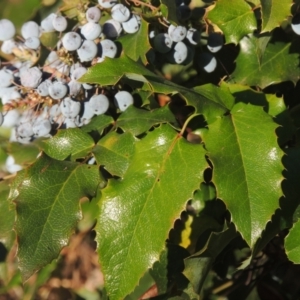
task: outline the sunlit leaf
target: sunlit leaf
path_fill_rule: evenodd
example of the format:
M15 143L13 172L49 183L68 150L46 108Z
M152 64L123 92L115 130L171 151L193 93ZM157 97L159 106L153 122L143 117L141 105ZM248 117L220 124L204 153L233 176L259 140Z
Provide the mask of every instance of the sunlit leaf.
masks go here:
M122 299L134 289L142 275L147 271L158 258L164 247L168 232L174 221L183 209L187 200L192 196L193 192L199 185L202 180L202 174L207 165L204 155L205 152L201 145L190 144L167 125L162 125L136 143L136 150L131 163L122 180L110 180L107 187L103 191L103 197L100 203L100 213L96 227L97 232L98 250L107 288L111 300Z
M274 28L280 26L281 22L285 19L290 15L291 3L291 1L289 0L274 1L270 0L261 0L260 3L261 3L262 15L262 32L272 31Z
M225 36L226 43L233 43L237 44L244 36L250 34L256 29L257 25L255 17L253 11L251 7L246 1L234 0L230 1L230 9L228 6L228 0L220 0L216 2L214 9L208 11L207 17L210 21L218 26L223 32Z
M93 117L91 121L87 125L83 126L81 130L88 133L93 131L97 131L101 134L106 127L108 127L114 123L114 119L110 116L104 115L98 115L100 116Z
M15 212L11 204L8 200L9 190L9 186L7 182L3 181L1 182L0 183L0 242L4 244L8 248L12 246L13 238L14 235L13 231L15 216Z
M148 33L148 23L142 19L140 28L138 32L134 34L128 34L123 36L118 39L118 41L122 43L123 50L126 55L135 61L138 61L140 58L144 65L146 65L147 61L146 57L146 53L150 50L151 47L149 42Z
M299 42L293 44L279 41L269 42L262 57L261 62L257 52L257 43L259 38L257 38L251 35L243 38L240 43L241 49L236 61L237 67L231 76L232 80L237 83L245 84L251 86L257 86L264 88L271 84L289 80L296 83L300 76L299 61Z
M86 196L90 197L94 196L98 185L102 180L100 177L98 167L71 162L54 160L44 155L29 168L20 172L11 190L11 197L15 201L17 214L16 227L16 231L18 239L18 252L19 266L23 279L26 280L35 272L50 262L57 257L62 247L66 246L72 233L81 217L79 201L81 198Z
M208 156L214 166L213 181L216 186L218 198L222 199L231 213L233 221L240 232L249 245L253 246L265 227L266 223L270 220L272 215L279 206L279 199L282 194L281 187L283 165L281 161L283 154L277 144L277 138L275 132L277 125L273 122L271 117L265 113L262 108L238 103L234 107L230 115L219 119L208 127L210 128L203 137L208 152Z
M74 160L74 159L86 156L90 151L94 145L93 139L86 133L77 128L71 128L67 130L61 130L53 137L42 142L41 146L45 153L54 159L63 160L70 156L70 158Z
M102 63L96 65L89 69L87 73L80 79L82 82L95 83L102 85L115 85L122 77L130 78L141 83L141 89L147 91L166 94L175 94L179 93L186 100L187 104L195 107L197 113L205 115L206 120L213 120L216 116L223 115L228 110L226 106L232 102L232 97L229 92L229 90L223 89L219 93L217 90L221 88L211 85L207 85L208 93L205 88L199 87L193 89L189 89L183 86L177 85L153 73L140 64L132 60L126 56L122 56L117 59L107 59ZM221 100L220 94L223 98L226 94L226 99Z
M294 263L299 264L300 262L300 223L298 219L298 222L295 223L293 227L290 231L288 235L285 239L285 243L286 253L289 259L290 260Z
M93 151L96 159L97 163L104 166L106 170L110 172L113 175L120 176L120 177L124 175L129 165L135 149L135 139L132 134L128 133L120 134L114 133L116 132L111 132L101 139L95 147Z
M132 106L127 109L118 119L115 126L122 128L126 132L130 132L134 134L134 135L138 135L149 130L153 126L162 123L168 123L175 124L177 123L174 114L170 110L168 106L157 109L150 111L142 109L138 109Z

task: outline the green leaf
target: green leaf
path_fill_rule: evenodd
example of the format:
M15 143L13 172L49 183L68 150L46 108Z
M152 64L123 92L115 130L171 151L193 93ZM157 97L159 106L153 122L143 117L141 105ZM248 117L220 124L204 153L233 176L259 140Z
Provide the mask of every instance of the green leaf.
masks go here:
M134 80L142 82L147 82L146 78L142 75L156 75L149 71L142 65L138 63L124 55L119 58L114 58L114 59L106 57L104 62L97 64L90 68L88 70L80 79L79 82L96 83L104 86L107 85L113 85L117 84L120 79L125 75L133 76L135 74Z
M211 200L216 199L216 192L215 188L212 184L202 183L201 182L200 189L196 191L195 191L191 205L195 211L196 214L200 213L205 206L206 201L210 201Z
M101 135L105 128L111 125L113 125L114 121L112 117L110 116L104 115L100 115L93 118L92 118L91 122L81 128L82 131L88 133L94 131L98 131Z
M161 11L163 15L168 21L172 23L179 24L179 22L177 16L177 12L176 5L174 0L160 0L162 4L160 7Z
M218 198L224 201L232 216L232 220L248 244L252 247L261 234L267 223L279 205L279 199L282 194L281 188L282 174L283 167L281 161L283 154L277 144L277 138L275 132L277 126L269 115L264 112L262 108L242 103L239 103L234 106L230 115L220 118L215 122L209 126L209 129L203 137L209 157L214 167L213 177L213 181L216 186Z
M95 157L98 164L103 165L107 171L114 175L122 177L125 173L129 165L135 149L135 139L131 133L118 134L115 132L111 132L101 139L95 147L93 151Z
M214 102L230 110L233 106L235 102L235 100L231 92L230 91L230 86L228 86L224 84L219 87L216 86L211 84L206 84L204 85L198 86L194 88L194 90L207 99L209 99Z
M289 260L296 264L300 264L300 223L298 219L298 222L296 222L285 239L285 247L287 256Z
M243 38L240 43L241 49L236 61L237 67L231 76L231 80L238 83L251 86L257 86L264 88L268 85L285 81L291 81L295 83L297 82L300 75L299 62L299 43L297 42L292 44L279 41L269 42L261 61L257 49L257 44L260 38L257 38L252 35Z
M126 296L124 300L132 300L141 299L142 296L150 289L155 285L155 282L152 276L152 274L150 274L149 269L143 276L140 280L138 284L134 290L131 294Z
M9 186L7 182L6 181L2 181L1 183L0 181L0 242L1 242L9 249L12 245L13 239L13 235L14 237L13 231L15 216L15 212L11 206L11 204L8 200L9 190Z
M142 19L140 28L138 32L134 34L128 34L124 35L117 40L121 42L123 49L124 53L133 60L137 62L140 58L144 65L148 64L147 63L146 53L150 50L151 46L149 42L148 35L148 23Z
M167 292L168 284L168 267L167 269L168 263L168 254L169 248L166 249L161 252L160 256L159 261L156 261L153 265L153 266L149 271L150 274L154 280L156 284L158 292L158 294L162 294Z
M247 86L236 84L229 84L228 86L231 92L236 99L236 102L250 103L256 105L264 107L264 110L268 112L280 126L276 131L278 135L278 144L283 145L293 138L293 134L295 134L295 129L290 117L290 113L286 108L283 97L279 97L275 94L267 94L260 92L255 91ZM227 85L224 82L223 85Z
M236 103L242 102L246 104L250 103L250 104L264 107L267 112L273 117L277 117L286 111L286 107L284 102L283 97L278 97L275 95L262 93L252 89L248 86L243 85L239 84L228 84L224 83L221 85L227 86L232 94L236 99Z
M147 69L142 65L132 60L126 56L122 56L118 59L106 59L102 64L97 64L89 69L85 75L80 80L81 82L94 83L102 85L114 85L123 77L129 78L138 81L142 84L141 89L145 91L149 91L166 94L175 94L179 93L186 100L187 104L195 107L197 113L203 114L208 122L217 116L222 115L229 109L225 106L231 102L229 94L223 102L219 98L215 99L218 87L210 86L211 91L207 92L205 88L200 88L191 89L178 85L158 76ZM222 94L226 93L225 89L223 89ZM207 85L208 90L209 85Z
M177 123L174 114L170 111L169 106L165 106L161 108L150 111L142 109L135 108L134 106L130 106L125 112L121 114L116 123L116 126L122 128L126 132L130 132L135 135L138 135L147 131L153 126L162 123L168 123L175 124Z
M162 125L136 143L136 150L131 163L122 180L109 180L108 186L102 190L104 196L100 202L100 213L96 227L100 261L105 278L106 284L111 300L122 299L134 289L142 275L158 260L161 252L164 248L168 233L174 222L184 208L187 200L192 197L193 191L198 188L203 176L203 171L208 167L204 156L205 152L201 145L189 143L168 125Z
M274 28L280 26L280 23L289 16L290 16L291 2L290 0L273 1L271 0L261 0L262 16L262 32L272 31Z
M228 0L220 0L216 2L215 6L212 10L208 11L207 18L221 29L225 35L226 43L233 43L237 44L244 36L250 34L256 29L257 25L255 16L250 5L246 1L234 0L230 1L230 9L229 6Z
M48 48L55 48L59 39L59 33L55 31L51 31L53 32L42 32L41 37L40 35L40 40L43 46L47 47Z
M76 18L80 21L84 20L85 18L82 7L84 7L90 2L87 0L63 0L63 4L60 9L67 17L71 19Z
M214 261L220 252L229 244L232 239L236 237L236 232L234 227L232 223L231 223L228 229L218 233L214 232L210 235L209 239L206 246L201 250L193 255L189 257L184 260L185 266L183 273L189 280L192 284L196 293L200 294L204 282L211 268Z
M18 252L19 266L23 279L26 280L35 272L50 262L57 257L62 247L66 246L72 233L81 217L79 201L82 197L93 197L100 181L101 180L97 166L85 165L72 162L55 160L43 155L32 166L25 170L21 171L16 179L16 183L12 187L11 194L15 196L15 201L17 214L16 227L16 231L18 239Z
M52 138L42 141L41 146L47 155L55 159L59 160L63 160L70 156L71 159L74 160L78 158L84 157L90 152L94 145L94 141L89 135L78 128L72 128L65 130L59 130L57 134Z
M15 2L9 1L1 1L1 5L0 18L5 18L10 20L14 23L17 28L19 28L27 21L33 16L34 12L36 12L41 6L41 1L39 0L29 0L27 1L13 1Z
M271 33L267 34L266 34L259 36L261 37L257 40L256 49L257 55L259 62L259 64L261 64L263 55L264 55L266 48L269 42L272 37Z
M12 155L14 157L15 161L16 164L25 165L27 165L33 163L36 159L36 158L40 151L38 147L38 146L33 143L29 144L22 144L14 142L8 145L8 153Z

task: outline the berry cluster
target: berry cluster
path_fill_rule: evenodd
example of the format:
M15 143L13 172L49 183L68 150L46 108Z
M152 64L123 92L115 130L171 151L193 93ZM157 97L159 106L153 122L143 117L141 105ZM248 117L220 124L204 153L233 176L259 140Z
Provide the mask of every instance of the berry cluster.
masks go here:
M194 60L195 52L200 49L195 48L200 45L201 37L201 24L199 29L193 27L193 22L188 20L192 16L192 12L188 5L192 1L188 0L176 0L177 12L177 17L179 21L185 24L177 26L171 24L166 20L168 24L168 28L166 32L162 32L156 33L155 30L151 31L149 36L153 47L159 55L163 55L170 64L183 64L185 65L190 63ZM199 66L209 73L213 72L217 65L217 61L213 54L219 51L222 47L224 43L224 37L221 33L213 32L207 36L207 48L210 52L204 52L197 55L197 62Z
M61 14L52 13L38 24L32 20L24 23L20 31L22 37L16 36L16 29L13 23L6 19L0 20L0 33L1 51L13 59L0 65L0 96L3 108L0 114L0 126L14 127L12 139L22 143L27 143L38 137L47 137L53 135L58 128L80 127L89 123L94 116L106 113L109 108L114 106L123 112L133 101L132 95L126 91L118 91L112 88L102 88L96 85L82 84L78 81L87 71L90 66L104 61L105 57L114 58L121 53L115 41L121 34L135 34L141 26L141 18L138 14L134 13L125 5L116 0L98 0L98 5L94 6L86 5L84 12L85 18L73 27L71 21ZM163 19L166 27L162 26L157 22L153 24L154 30L150 32L149 38L157 56L166 60L173 64L187 64L194 60L194 56L201 46L201 24L196 29L190 19L191 11L188 5L191 0L176 0L177 15L180 25L174 25ZM218 33L212 33L208 36L207 45L208 52L197 53L198 64L207 72L214 72L217 62L213 54L222 48L224 41L223 35ZM54 34L58 42L50 48L43 38L47 34ZM42 51L48 51L47 59L41 63L39 59ZM108 12L109 18L100 19Z
M84 25L78 25L69 30L69 23L67 18L59 14L52 13L38 24L33 21L25 22L21 29L21 37L16 36L16 30L14 25L10 20L4 19L0 20L0 33L1 51L5 54L15 57L8 62L3 62L0 66L0 96L3 107L0 113L0 126L14 127L12 139L22 143L27 143L38 137L49 137L59 128L65 128L80 127L89 123L94 116L105 114L111 105L110 99L114 100L114 104L120 111L124 111L128 106L133 104L133 97L129 92L103 89L96 85L82 84L78 81L86 72L91 65L101 62L107 57L114 58L118 53L118 48L114 41L121 34L137 32L140 26L140 17L131 13L128 7L115 1L99 0L99 5L86 8ZM55 32L59 38L57 44L50 52L42 67L35 66L41 51L48 50L43 45L41 37L45 34ZM107 20L101 27L99 23L103 10L110 12L111 19Z

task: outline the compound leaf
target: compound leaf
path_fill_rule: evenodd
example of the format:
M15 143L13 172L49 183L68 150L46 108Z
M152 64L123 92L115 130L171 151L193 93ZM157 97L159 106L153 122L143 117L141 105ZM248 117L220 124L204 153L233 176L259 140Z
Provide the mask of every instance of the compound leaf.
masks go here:
M188 257L184 260L185 266L183 273L189 280L192 283L195 293L200 294L203 284L217 256L230 242L236 236L236 232L233 224L230 224L228 228L221 232L212 232L209 238L207 243L203 249L193 255Z
M161 123L168 123L175 124L176 120L174 114L170 111L169 106L165 106L161 108L150 111L142 109L135 108L134 106L130 106L124 113L123 112L116 122L116 126L122 128L126 132L130 132L135 135L138 135L145 132L155 125Z
M13 238L13 232L12 232L14 224L15 215L15 211L12 209L11 204L8 200L9 190L9 186L6 181L2 181L1 183L0 181L0 242L2 243L8 248L12 246Z
M72 233L81 217L80 204L79 200L83 197L93 197L98 185L101 180L97 166L86 165L73 162L54 160L43 154L36 162L27 169L20 172L19 173L11 190L11 198L15 201L17 214L16 227L16 231L18 239L18 252L19 266L23 279L26 280L35 272L50 262L57 257L62 247L66 246Z
M262 16L262 32L272 31L274 28L280 26L280 23L290 15L291 3L291 1L289 0L276 1L270 0L261 0Z
M98 115L100 116L93 117L91 121L86 125L81 128L82 131L88 133L94 131L98 131L101 135L105 128L111 125L113 125L114 121L114 120L111 116L103 115Z
M251 86L257 86L264 88L268 85L285 81L291 81L295 83L297 82L300 75L299 62L299 47L298 42L293 44L279 41L269 42L261 59L260 60L260 55L257 51L257 45L259 39L252 35L243 38L240 43L241 49L236 61L237 68L236 68L231 77L234 82Z
M51 157L58 160L63 160L70 156L74 161L74 159L86 156L90 151L94 145L94 141L89 135L78 128L70 128L67 130L61 130L52 138L43 141L41 145L46 154Z
M214 8L208 12L207 17L210 21L217 25L223 32L226 39L226 43L233 43L237 44L244 36L251 33L256 29L257 25L256 19L254 14L250 5L245 1L236 0L230 1L230 9L229 9L227 0L218 0Z
M225 105L229 105L231 96L228 90L223 89L219 94L217 91L218 87L211 85L206 86L209 92L200 87L198 93L197 88L191 89L175 84L153 73L140 64L124 55L117 59L112 59L106 58L105 61L90 68L80 81L90 83L94 83L102 85L114 85L123 77L141 82L141 90L167 94L179 94L186 100L187 104L195 107L196 113L203 114L206 120L214 119L217 116L224 114L228 109ZM222 93L223 97L227 92L226 100L220 102L220 98L215 96Z
M158 260L161 252L164 248L168 233L174 222L184 208L187 200L192 197L193 191L197 189L203 177L203 172L207 167L204 148L199 144L190 144L168 125L161 125L136 143L136 149L130 165L123 178L118 180L114 179L109 180L108 186L101 191L103 196L100 202L100 213L96 227L97 234L98 250L108 292L111 300L123 299L128 294L133 291L142 276L153 263Z
M104 168L113 175L120 176L120 177L124 175L128 167L133 154L134 154L135 144L135 139L131 133L118 134L115 132L111 132L101 139L93 150L97 163L106 167Z
M144 65L148 64L147 63L146 53L150 50L151 47L149 42L148 35L148 23L142 19L141 22L140 28L138 32L134 34L130 34L124 35L118 39L122 44L123 50L126 55L135 61L138 61L140 58Z
M282 174L283 167L281 161L283 153L278 146L275 130L278 125L273 122L271 117L260 107L238 103L234 107L230 115L220 118L215 122L209 126L209 130L204 134L203 138L208 151L208 155L214 166L213 181L216 186L218 198L222 199L231 213L233 222L241 233L248 244L252 247L260 236L266 224L271 218L272 215L279 206L279 199L282 194L281 188Z
M300 223L298 219L298 222L295 223L293 227L290 231L288 235L285 239L285 245L286 253L288 257L293 263L298 264L300 263Z
M106 57L104 62L97 64L90 68L88 70L85 75L83 75L80 79L81 82L96 83L104 86L107 85L113 85L117 84L120 79L124 76L129 74L137 74L133 79L137 81L144 82L148 82L143 75L155 75L149 71L142 65L129 58L125 55L123 55L117 59L113 59Z

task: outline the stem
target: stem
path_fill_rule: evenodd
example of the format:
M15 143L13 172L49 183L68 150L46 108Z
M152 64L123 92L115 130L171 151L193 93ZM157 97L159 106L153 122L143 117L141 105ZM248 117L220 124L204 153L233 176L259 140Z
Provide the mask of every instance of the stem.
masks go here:
M8 175L1 178L0 177L0 181L8 180L14 178L16 178L14 177L18 174L17 173L13 173L15 174Z
M150 4L145 3L139 0L126 0L127 3L127 1L134 2L132 3L136 6L144 6L148 7L153 11L157 10L158 8Z
M192 119L198 115L199 114L193 114L189 116L186 120L179 134L180 135L182 136L184 132L185 131L188 124Z

